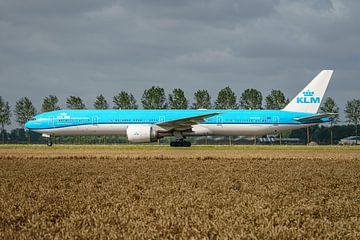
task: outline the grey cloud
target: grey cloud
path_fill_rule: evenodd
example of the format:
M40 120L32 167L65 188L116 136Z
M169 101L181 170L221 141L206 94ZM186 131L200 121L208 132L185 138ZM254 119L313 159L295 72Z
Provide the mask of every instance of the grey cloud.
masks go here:
M181 21L189 21L193 24L199 24L208 25L214 27L222 27L229 28L234 26L238 22L245 20L253 19L269 15L274 10L273 7L275 6L276 0L267 1L255 0L245 0L241 1L231 0L224 1L220 0L205 0L193 1L189 0L171 1L162 0L150 1L143 0L141 1L124 1L124 5L127 6L136 13L148 18L173 19Z
M341 107L351 98L359 98L359 54L360 30L358 26L360 2L355 0L275 0L271 1L249 0L242 1L230 0L169 1L161 0L86 1L82 0L62 1L28 0L24 2L5 0L0 2L0 94L14 105L19 96L29 96L40 108L42 96L57 93L64 107L65 98L71 94L80 95L90 108L95 96L102 93L110 100L120 90L132 91L139 100L143 90L153 85L163 86L169 91L175 87L183 87L189 98L197 88L207 88L215 98L218 89L231 85L238 95L247 87L256 87L266 94L273 88L283 89L290 97L294 95L323 68L335 68L336 72L328 94L334 97Z

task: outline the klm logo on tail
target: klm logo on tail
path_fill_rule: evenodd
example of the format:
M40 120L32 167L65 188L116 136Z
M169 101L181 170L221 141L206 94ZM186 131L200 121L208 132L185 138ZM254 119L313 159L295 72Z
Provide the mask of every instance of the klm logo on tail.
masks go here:
M296 96L283 110L286 111L297 112L310 113L314 114L317 113L329 82L333 73L333 70L323 70L301 91Z
M321 102L321 98L319 97L313 97L314 93L313 91L308 90L303 92L303 96L301 97L297 97L296 101L297 103L306 104L319 104Z

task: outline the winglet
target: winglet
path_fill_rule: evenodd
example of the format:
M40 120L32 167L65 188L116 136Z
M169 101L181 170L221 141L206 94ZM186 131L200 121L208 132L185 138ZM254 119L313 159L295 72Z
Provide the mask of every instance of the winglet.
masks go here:
M317 113L326 90L329 82L331 78L334 71L332 70L322 70L295 98L283 109L284 111L314 113Z

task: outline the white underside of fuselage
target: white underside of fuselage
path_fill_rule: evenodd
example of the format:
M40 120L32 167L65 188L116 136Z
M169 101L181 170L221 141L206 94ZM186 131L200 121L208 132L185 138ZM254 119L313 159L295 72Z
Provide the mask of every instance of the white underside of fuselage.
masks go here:
M199 124L193 126L192 131L183 132L183 136L205 136L209 135L232 136L259 136L269 134L274 134L288 130L293 130L315 125L317 124ZM88 136L111 135L122 135L126 136L126 131L129 125L127 124L93 124L89 125L84 125L61 127L47 129L35 130L31 130L45 135L62 136Z

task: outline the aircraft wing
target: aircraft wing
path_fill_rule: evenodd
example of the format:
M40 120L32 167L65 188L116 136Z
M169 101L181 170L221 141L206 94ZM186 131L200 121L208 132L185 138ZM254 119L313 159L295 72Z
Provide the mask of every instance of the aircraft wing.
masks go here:
M329 117L333 118L337 116L339 114L337 113L323 113L325 114L321 114L308 117L298 118L294 118L294 120L301 122L305 122L309 121L316 120L324 118L329 118Z
M207 118L221 114L220 112L215 112L213 113L199 115L183 118L167 121L156 124L157 126L168 129L168 130L172 129L183 130L190 129L192 125L195 125L199 123L204 122L206 118Z

